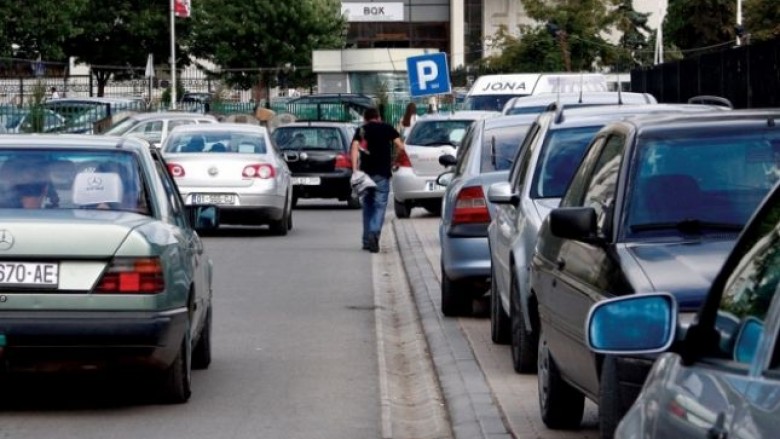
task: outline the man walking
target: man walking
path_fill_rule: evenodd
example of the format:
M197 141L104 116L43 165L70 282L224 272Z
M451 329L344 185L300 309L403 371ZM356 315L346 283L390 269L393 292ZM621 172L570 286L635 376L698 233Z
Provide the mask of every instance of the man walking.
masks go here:
M353 169L365 172L376 184L376 188L368 189L362 199L363 229L362 241L364 250L368 250L373 253L379 253L379 241L389 195L392 173L393 147L397 148L399 154L404 151L404 144L398 132L392 125L382 122L378 111L374 108L365 110L364 117L365 123L356 132L351 145L351 157Z

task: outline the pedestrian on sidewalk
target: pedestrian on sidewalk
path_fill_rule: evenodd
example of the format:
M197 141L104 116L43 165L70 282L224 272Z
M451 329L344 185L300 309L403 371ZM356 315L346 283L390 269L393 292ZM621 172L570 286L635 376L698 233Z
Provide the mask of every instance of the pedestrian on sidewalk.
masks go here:
M364 112L364 123L356 132L351 145L352 169L363 171L375 182L376 186L366 190L361 200L363 220L362 248L373 253L379 253L379 241L390 190L390 180L392 176L392 167L393 157L404 151L404 144L397 130L391 125L382 121L378 109L370 108ZM397 149L395 155L393 149Z

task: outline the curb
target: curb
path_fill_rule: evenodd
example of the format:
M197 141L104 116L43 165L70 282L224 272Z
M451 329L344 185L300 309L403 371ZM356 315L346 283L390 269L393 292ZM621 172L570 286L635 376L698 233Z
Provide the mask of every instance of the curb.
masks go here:
M461 329L458 319L443 317L440 312L440 283L431 264L425 254L423 246L412 224L408 221L393 220L392 224L403 265L418 311L452 424L452 429L456 439L508 439L512 438L503 421L501 413L467 339Z

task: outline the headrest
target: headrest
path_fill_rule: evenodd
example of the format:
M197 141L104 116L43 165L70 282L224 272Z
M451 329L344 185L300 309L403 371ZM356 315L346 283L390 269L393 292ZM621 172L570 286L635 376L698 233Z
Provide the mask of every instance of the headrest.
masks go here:
M90 205L104 203L120 203L122 199L123 188L120 176L116 173L93 172L95 173L80 173L76 175L73 185L73 203L76 205Z

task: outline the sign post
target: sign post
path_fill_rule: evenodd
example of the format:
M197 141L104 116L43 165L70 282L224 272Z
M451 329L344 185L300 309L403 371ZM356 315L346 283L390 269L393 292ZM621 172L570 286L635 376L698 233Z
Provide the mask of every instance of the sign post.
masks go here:
M420 97L451 93L451 85L446 53L436 53L431 54L421 55L407 58L407 69L410 88L410 95L413 97Z

